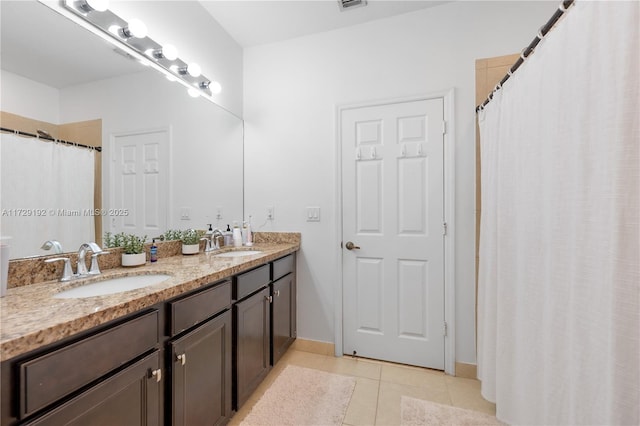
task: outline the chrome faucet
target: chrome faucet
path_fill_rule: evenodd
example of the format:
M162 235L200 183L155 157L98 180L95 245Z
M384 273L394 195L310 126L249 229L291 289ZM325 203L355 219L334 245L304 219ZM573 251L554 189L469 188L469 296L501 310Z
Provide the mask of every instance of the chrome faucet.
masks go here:
M99 255L108 254L109 252L103 250L94 242L81 244L78 253L77 273L74 274L68 257L59 257L47 259L43 262L48 263L60 261L64 261L63 273L60 281L68 281L88 276L89 275L99 275L101 272L98 263L97 258ZM90 271L87 271L85 260L86 254L88 250L93 251Z
M53 248L53 252L56 254L64 253L61 245L59 241L55 240L47 240L41 247L41 249L45 250L49 250Z
M94 242L90 242L88 243L83 243L80 247L78 251L77 276L82 277L90 274L92 275L96 275L100 273L99 269L97 269L97 260L93 257L92 262L91 272L87 271L85 260L86 254L88 250L92 251L94 255L104 254L102 249Z
M221 238L223 242L224 240L224 236L221 230L217 228L215 228L210 236L212 242L213 250L217 250L221 248L220 245L220 240Z
M221 231L216 227L210 234L205 237L201 238L201 241L206 241L205 252L209 252L221 249L220 248L219 239L224 237Z

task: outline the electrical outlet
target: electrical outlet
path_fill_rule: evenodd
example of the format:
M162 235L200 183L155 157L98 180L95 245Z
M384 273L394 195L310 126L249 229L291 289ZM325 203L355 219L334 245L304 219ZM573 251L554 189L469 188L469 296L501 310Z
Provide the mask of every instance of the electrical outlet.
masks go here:
M188 207L185 207L181 208L181 220L190 220L190 208Z
M274 220L274 207L272 206L268 206L267 209L267 220Z

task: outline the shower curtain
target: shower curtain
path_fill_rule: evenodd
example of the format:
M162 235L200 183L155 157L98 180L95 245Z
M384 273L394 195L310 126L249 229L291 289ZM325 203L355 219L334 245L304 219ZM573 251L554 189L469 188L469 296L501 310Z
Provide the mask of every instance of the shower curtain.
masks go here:
M3 237L9 236L10 258L49 254L53 253L39 249L46 240L56 240L60 242L64 251L75 251L84 242L95 241L95 230L94 217L88 212L94 208L94 151L84 148L55 143L3 132L0 136L1 188L1 203L0 231Z
M482 169L482 202L478 310L478 372L484 398L496 403L498 418L510 424L547 425L594 425L640 425L640 81L640 2L583 2L578 0L479 114Z

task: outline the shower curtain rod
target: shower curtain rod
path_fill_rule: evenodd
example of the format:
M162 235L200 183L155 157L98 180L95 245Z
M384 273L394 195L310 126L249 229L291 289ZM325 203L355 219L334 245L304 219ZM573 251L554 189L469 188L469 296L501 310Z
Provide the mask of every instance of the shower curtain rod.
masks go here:
M73 146L94 150L98 152L102 152L102 147L96 147L79 143L54 138L49 136L25 132L18 130L0 127L0 131L7 132L19 135L33 137L31 138L41 139Z
M524 62L524 61L535 49L539 43L553 27L560 18L565 14L569 7L573 4L575 0L563 0L556 11L545 25L541 27L535 39L523 50L515 64L510 69L508 72L496 86L484 102L476 107L476 113L483 109L493 98L494 93L499 89Z

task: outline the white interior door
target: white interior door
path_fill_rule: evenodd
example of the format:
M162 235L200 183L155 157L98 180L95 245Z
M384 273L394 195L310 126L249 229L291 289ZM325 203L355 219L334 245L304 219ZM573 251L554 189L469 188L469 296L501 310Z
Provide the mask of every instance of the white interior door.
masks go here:
M443 99L438 98L341 110L343 237L343 353L444 370L444 220L443 144L444 140ZM349 250L348 241L356 247Z
M166 231L168 205L169 183L168 174L169 164L168 155L169 135L167 129L127 134L121 134L113 137L113 145L111 161L113 179L111 209L115 214L110 217L111 222L109 229L115 233L122 232L131 233L141 236L147 235L148 239L155 237Z

